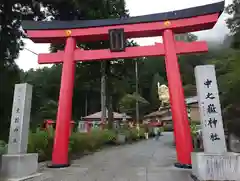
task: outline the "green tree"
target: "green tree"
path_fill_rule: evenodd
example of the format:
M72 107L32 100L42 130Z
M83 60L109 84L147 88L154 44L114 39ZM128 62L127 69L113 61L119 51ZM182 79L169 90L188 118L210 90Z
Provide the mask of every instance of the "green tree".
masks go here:
M233 37L232 47L235 48L239 49L240 47L240 0L233 0L233 3L228 6L227 5L226 12L231 16L227 21L228 28L229 28Z
M240 81L239 76L240 71L239 67L240 52L235 50L230 49L226 49L218 52L218 56L210 61L209 60L210 63L215 64L216 68L218 84L219 84L219 91L224 119L225 125L229 130L229 131L234 133L235 135L239 135L238 131L240 127L239 126L239 116L240 116L239 112L240 108L239 99L238 93L239 94Z
M6 139L9 125L10 121L11 114L14 85L20 81L20 74L21 72L15 62L15 59L19 56L19 51L23 49L24 44L21 38L24 36L20 26L21 26L21 19L29 19L34 20L32 19L36 18L40 19L44 17L44 13L40 12L40 6L35 6L32 0L12 0L8 1L4 0L0 2L0 80L1 84L0 89L0 96L1 100L0 111L0 118L1 122L0 131L0 138Z
M43 106L41 107L40 107L39 111L43 114L45 118L49 119L53 119L53 121L56 117L57 112L58 104L56 101L52 100L48 100L48 102L45 102Z
M41 1L43 6L48 7L48 14L59 20L86 20L91 19L114 18L119 18L123 16L128 16L128 12L125 8L125 4L124 0L114 1L109 0L107 1L103 0L99 1L98 0L82 1L78 0L62 1L52 1L44 0ZM100 62L83 62L78 64L76 70L76 82L73 101L73 116L76 118L82 116L83 111L79 103L87 100L90 108L88 112L98 111L100 107ZM45 104L48 99L56 101L58 98L58 93L59 87L54 87L50 86L47 89L45 86L53 84L54 85L59 84L60 78L59 74L50 78L47 77L47 73L57 71L55 66L51 68L42 70L44 72L37 71L40 78L33 76L34 81L38 82L37 85L42 85L42 87L38 86L37 90L44 92L38 99L36 109L36 114L38 113L43 114L37 110ZM110 66L108 76L113 89L110 89L109 94L113 97L114 102L118 101L123 94L123 89L120 85L124 84L124 80L123 76L119 76L120 72L123 74L129 70L123 67L125 67L133 65L131 60L126 61L122 60L116 60L107 62ZM86 43L84 44L78 43L78 46L87 49L91 49L108 48L109 46L107 41L105 42L100 42ZM64 48L64 44L52 44L50 49L53 52ZM135 42L128 42L128 46L132 46ZM115 103L113 107L117 107ZM45 117L42 115L38 117ZM80 107L81 111L78 111Z
M0 97L1 101L0 106L0 118L1 122L0 131L0 139L7 139L8 135L9 121L11 117L12 104L14 87L15 83L18 83L20 79L19 75L20 71L18 67L14 61L18 56L19 50L23 48L23 43L21 39L21 31L19 30L20 24L21 8L18 6L13 6L13 2L9 1L1 1L0 4L0 84L1 82L0 91Z
M223 108L224 116L228 119L233 119L239 116L239 108L240 110L238 91L239 93L240 81L239 76L238 76L240 72L239 63L240 53L239 51L229 50L225 50L225 51L220 54L222 54L222 58L217 60L215 59L211 62L215 64L218 77L219 87L221 96L221 100Z
M74 0L76 1L64 1L51 7L56 10L53 16L57 19L64 20L71 20L75 19L82 20L92 19L115 18L119 18L128 16L128 12L125 7L125 0L114 1L108 0L102 0L80 1ZM106 74L107 80L107 103L109 115L109 122L111 122L113 115L113 107L112 103L114 94L113 90L113 86L111 82L113 82L113 76L116 71L114 71L116 66L113 67L112 61L106 61L107 70ZM78 46L87 49L91 49L108 48L109 46L108 41L103 41L99 42L96 42L83 44L79 43ZM99 62L92 62L87 64L91 67L91 72L95 72L94 73L96 77L95 79L99 80L98 83L100 83L101 71L93 71L96 70L100 70L101 66ZM61 49L63 49L64 45L52 45L50 50L55 51ZM119 61L114 60L114 64L119 64ZM120 63L121 65L121 60Z
M139 108L140 110L145 108L149 103L147 100L135 92L132 94L126 94L120 99L119 104L120 111L123 112L127 113L133 116L134 117L136 110L136 101L140 102L139 103Z
M186 33L182 34L179 34L175 35L175 39L178 41L192 42L197 40L198 39L197 36L191 33Z

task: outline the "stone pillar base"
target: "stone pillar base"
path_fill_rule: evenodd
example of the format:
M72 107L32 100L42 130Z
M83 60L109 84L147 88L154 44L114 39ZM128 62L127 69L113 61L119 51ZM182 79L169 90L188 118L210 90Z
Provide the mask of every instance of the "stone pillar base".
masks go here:
M2 178L6 180L10 179L14 179L26 177L37 173L38 165L38 154L32 153L34 154L10 154L2 155L2 166L0 174Z
M202 181L207 180L219 180L217 181L224 180L239 181L240 179L240 154L229 152L222 154L209 154L202 152L197 153L193 152L191 156L192 156L192 173L194 177L198 180Z

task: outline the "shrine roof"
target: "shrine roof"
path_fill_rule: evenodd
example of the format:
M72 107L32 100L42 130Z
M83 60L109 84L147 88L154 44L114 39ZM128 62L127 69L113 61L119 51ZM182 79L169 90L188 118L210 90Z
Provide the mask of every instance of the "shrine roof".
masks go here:
M198 103L198 96L193 96L195 97L189 97L185 99L186 104L188 105Z
M88 28L93 27L97 27L110 26L119 25L136 24L143 23L158 22L169 20L174 20L194 17L199 16L212 14L219 13L219 15L223 12L224 8L224 1L223 1L215 3L201 6L173 11L161 13L152 14L140 16L126 18L116 19L108 19L88 20L84 20L62 21L57 20L51 21L22 21L22 26L24 30L50 30L71 29Z

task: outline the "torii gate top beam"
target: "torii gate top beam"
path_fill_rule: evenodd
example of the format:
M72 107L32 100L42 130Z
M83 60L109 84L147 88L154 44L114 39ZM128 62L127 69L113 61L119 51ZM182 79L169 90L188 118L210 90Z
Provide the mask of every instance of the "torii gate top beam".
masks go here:
M86 20L68 21L52 21L48 22L28 21L23 21L22 23L23 29L27 31L28 37L37 43L65 42L67 37L66 30L71 30L71 36L74 37L82 42L96 41L108 39L108 33L109 29L123 28L125 33L126 38L149 37L156 36L160 36L165 29L172 29L176 33L184 33L202 30L211 29L216 23L224 8L224 1L216 3L202 6L180 10L168 12L134 17L119 19Z

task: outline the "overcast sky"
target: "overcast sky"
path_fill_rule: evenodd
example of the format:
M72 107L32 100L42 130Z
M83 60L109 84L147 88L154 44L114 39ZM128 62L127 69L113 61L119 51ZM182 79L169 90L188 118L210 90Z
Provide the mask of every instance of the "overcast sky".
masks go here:
M154 13L165 12L173 10L181 9L208 4L221 1L222 0L202 0L200 1L194 0L140 0L126 0L126 4L131 16L145 15ZM208 40L222 41L224 37L228 32L225 21L228 16L223 13L219 19L219 20L215 27L211 30L207 30L195 33L199 39L210 41ZM20 68L26 71L32 68L36 68L44 66L44 65L39 66L37 63L37 55L34 54L26 50L21 50L19 57L16 61ZM49 52L49 44L36 44L29 40L25 40L25 47L37 53L45 53ZM161 42L161 37L156 37L152 38L147 38L135 39L141 45L150 45L156 42ZM232 0L225 0L226 5L232 2Z

